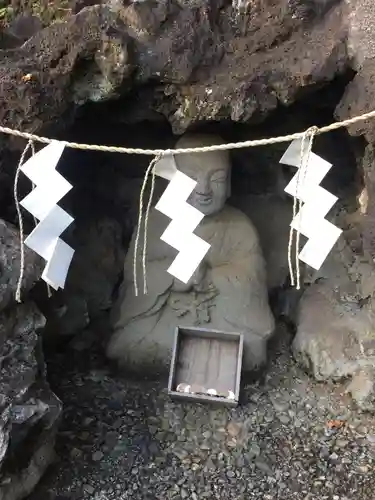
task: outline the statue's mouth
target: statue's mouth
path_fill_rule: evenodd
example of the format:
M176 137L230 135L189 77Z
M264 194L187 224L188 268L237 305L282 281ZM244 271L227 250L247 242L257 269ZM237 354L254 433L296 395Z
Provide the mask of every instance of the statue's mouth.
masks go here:
M198 201L200 205L208 205L212 203L212 197L208 196L198 196Z

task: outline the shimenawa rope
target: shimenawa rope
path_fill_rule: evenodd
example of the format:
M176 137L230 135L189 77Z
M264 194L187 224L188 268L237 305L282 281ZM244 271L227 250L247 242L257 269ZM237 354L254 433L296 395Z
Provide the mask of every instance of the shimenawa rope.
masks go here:
M60 141L67 147L74 149L131 154L154 156L145 173L140 195L138 225L135 243L133 269L135 295L138 296L137 273L137 260L140 232L143 216L143 198L148 178L152 168L162 155L173 155L195 153L202 153L215 151L237 149L260 146L285 142L290 142L296 139L302 139L301 152L301 164L299 170L303 169L303 151L305 139L309 136L308 158L310 154L314 136L349 126L368 119L375 118L375 110L319 128L314 126L306 131L277 137L252 140L208 146L189 148L165 149L146 149L84 144L64 141ZM6 127L0 126L0 133L24 138L29 141L23 152L16 172L14 186L14 195L20 228L21 250L21 264L20 275L15 298L19 301L24 271L23 222L17 192L19 173L28 149L33 146L33 141L48 144L56 140L20 131ZM152 171L152 181L149 201L147 206L145 220L143 254L142 260L144 292L147 293L146 261L147 245L147 228L155 181L155 173ZM291 229L288 248L288 260L292 283L294 287L294 276L291 258L291 252L293 240L293 231ZM294 197L293 218L297 211L297 201ZM299 265L297 265L297 286L299 289ZM297 248L299 244L299 231L297 231ZM298 263L298 247L296 258ZM300 201L300 209L303 203Z
M165 155L172 154L174 155L188 153L201 153L222 150L238 149L287 142L302 138L306 132L299 132L293 134L271 138L267 138L215 145L190 148L166 149L167 150L157 149L155 150L151 149L131 148L110 146L82 144L73 142L59 141L67 147L75 149L97 151L118 153L144 155L153 156L162 154ZM349 126L368 119L375 118L375 109L373 111L360 115L316 129L315 135L318 135ZM37 142L48 144L56 140L29 133L23 132L6 127L0 126L0 133L20 137Z

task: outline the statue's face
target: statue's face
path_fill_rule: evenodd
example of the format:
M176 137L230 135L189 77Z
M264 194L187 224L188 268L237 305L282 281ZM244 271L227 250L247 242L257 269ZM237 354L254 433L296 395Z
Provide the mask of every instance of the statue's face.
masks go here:
M227 156L218 157L218 152L214 153L207 153L190 155L186 154L178 156L178 169L197 182L196 186L188 200L189 203L207 216L212 215L220 211L224 206L228 197L230 188L230 166L229 161L226 161Z
M205 171L204 169L200 172L196 172L195 175L187 174L187 175L197 181L197 185L188 200L190 204L202 212L205 216L214 214L220 211L224 206L227 199L228 187L228 171L221 169L210 171Z

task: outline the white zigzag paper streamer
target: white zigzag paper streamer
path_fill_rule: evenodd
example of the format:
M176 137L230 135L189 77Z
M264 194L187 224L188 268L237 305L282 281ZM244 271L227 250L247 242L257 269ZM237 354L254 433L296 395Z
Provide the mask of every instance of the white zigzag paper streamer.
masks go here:
M312 152L305 170L298 178L299 170L284 190L285 192L300 199L305 204L290 224L292 228L299 231L309 239L299 255L299 259L315 269L319 269L343 231L324 218L336 202L338 198L320 186L321 182L331 168L331 164ZM280 163L300 168L301 138L292 142L280 160Z
M71 190L72 186L68 181L55 170L65 147L62 143L54 141L34 155L19 168L32 182L36 187L19 203L29 212L40 221L23 243L44 258L47 262L41 278L56 290L64 287L68 270L74 253L73 249L63 241L59 237L71 223L75 220L56 204Z
M209 244L193 233L196 228L205 215L189 204L187 200L190 195L196 186L197 182L181 172L177 170L173 156L169 156L161 159L155 166L154 170L155 174L170 180L169 184L155 207L160 212L172 219L170 223L160 238L180 252L172 263L168 270L171 275L183 282L187 283L199 265L210 248Z

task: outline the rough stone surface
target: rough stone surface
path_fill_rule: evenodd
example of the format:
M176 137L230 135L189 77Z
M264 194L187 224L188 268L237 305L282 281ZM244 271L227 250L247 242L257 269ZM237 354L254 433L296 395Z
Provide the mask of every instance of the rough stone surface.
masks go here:
M35 486L54 457L54 443L58 420L61 410L61 403L51 391L47 382L40 340L40 329L45 325L45 319L31 302L1 312L0 318L0 500L18 500L28 495Z
M70 294L62 290L52 295L49 299L46 293L46 287L44 283L38 284L38 299L36 290L32 295L46 319L46 325L43 331L43 339L47 342L56 342L63 336L71 336L83 330L89 323L90 319L88 311L87 302L83 296Z
M102 216L96 217L93 213L91 218L86 216L75 221L74 228L69 236L69 242L75 250L74 258L70 267L65 288L54 293L51 298L47 297L45 283L41 282L33 292L33 297L47 320L43 335L46 340L54 342L58 341L60 337L73 335L84 329L89 322L111 308L115 292L123 273L124 246L122 226L113 218Z
M114 2L85 8L64 22L56 23L41 31L16 50L2 52L0 70L1 89L0 94L0 120L3 124L22 129L35 130L61 118L67 112L87 100L98 101L125 92L131 86L142 85L141 100L137 99L135 113L139 113L139 102L146 109L159 111L167 117L175 131L183 131L190 125L199 121L229 118L235 121L259 120L280 104L291 104L300 90L312 88L318 83L329 81L349 66L346 46L347 20L342 11L343 4L340 0L325 2L313 0L307 4L303 0L249 3L248 15L236 16L229 2L205 0L190 2L148 0L128 3ZM161 92L150 92L143 84L152 81L161 83ZM22 77L27 74L33 75L30 80L24 82Z
M352 379L350 383L347 388L347 392L350 393L353 398L357 404L359 408L365 411L375 411L375 370L371 367L360 370L354 374Z
M105 98L113 94L128 71L126 45L123 40L124 34L116 31L116 19L109 9L95 6L69 18L66 22L56 23L38 33L19 48L7 51L1 51L0 80L2 84L0 98L0 122L19 129L37 130L62 117L73 103L84 102L89 99L94 100ZM110 41L106 33L110 27L112 31ZM22 78L26 75L31 75L26 79Z
M375 42L372 29L375 19L375 12L373 2L370 0L346 0L346 3L348 11L348 43L349 53L354 59L356 69L360 68L361 66L367 59L371 59L375 57Z
M20 270L20 238L18 230L10 224L0 219L0 311L4 309L14 302ZM40 257L26 247L25 250L25 267L24 278L22 286L22 293L26 294L40 277L43 267L42 261Z
M375 339L373 334L375 317L373 311L374 272L371 265L354 256L342 239L326 262L315 280L308 288L301 299L297 324L297 333L293 343L294 355L306 368L310 369L318 380L325 380L329 379L338 380L355 375L359 370L373 366L375 357Z
M369 0L346 0L346 10L348 34L347 45L352 67L357 72L353 79L348 86L344 95L336 111L336 115L338 119L344 119L372 111L374 107L375 84L374 73L375 64L374 60L375 54L375 41L373 36L372 27L375 21L375 13L374 4ZM374 120L359 122L349 127L350 133L354 135L365 135L366 139L371 143L375 141L375 133Z
M7 28L4 30L6 34L13 37L17 46L20 46L44 27L39 17L28 13L22 13L24 14L17 15Z
M72 295L80 299L85 299L89 318L93 318L102 311L110 309L113 302L113 293L115 288L122 276L124 255L124 247L122 227L115 219L103 216L98 218L94 216L77 222L73 234L75 250L75 257L70 270L66 290L66 295Z
M375 93L375 84L374 77L375 59L366 59L363 63L353 79L348 85L343 97L336 110L336 119L341 120L360 115L374 110L373 105ZM369 143L375 142L375 131L373 119L369 120L361 121L349 126L348 129L351 134L357 136L364 135Z
M352 407L340 384L318 384L297 367L290 355L287 336L279 335L280 344L273 346L269 365L261 378L251 383L244 381L240 407L233 409L216 408L207 405L174 403L167 396L164 381L131 381L116 376L108 369L101 350L103 327L91 329L91 342L86 344L86 349L77 351L72 345L49 356L49 369L55 389L64 402L65 417L56 442L59 460L33 493L31 500L77 498L96 500L212 499L225 500L266 499L295 500L374 500L375 421L373 416L360 413ZM88 330L82 342L87 341Z
M370 143L366 148L360 165L363 178L363 189L359 198L359 215L356 226L358 234L357 238L360 242L358 246L359 249L369 262L375 262L375 172L374 165L375 161L374 152L374 146Z

